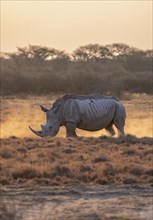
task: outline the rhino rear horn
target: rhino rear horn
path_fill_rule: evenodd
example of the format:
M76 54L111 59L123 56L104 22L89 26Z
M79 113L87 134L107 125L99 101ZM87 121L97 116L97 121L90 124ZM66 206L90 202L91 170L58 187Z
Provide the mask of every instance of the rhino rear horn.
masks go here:
M41 105L40 106L43 112L44 111L45 112L49 111L49 110Z
M41 125L42 130L46 127L43 125Z

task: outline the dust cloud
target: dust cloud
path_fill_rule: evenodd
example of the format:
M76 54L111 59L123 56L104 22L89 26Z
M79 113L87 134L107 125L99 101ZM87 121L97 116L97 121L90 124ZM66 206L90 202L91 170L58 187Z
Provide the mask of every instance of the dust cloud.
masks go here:
M40 106L41 104L49 108L52 104L54 100L49 97L38 97L30 97L22 99L16 98L15 97L11 98L1 98L1 138L7 138L12 136L21 137L36 137L29 129L29 125L36 130L40 130L40 125L46 123L46 118L45 113L41 111ZM132 135L136 135L138 137L145 137L143 136L151 137L153 136L152 131L153 125L152 121L153 117L152 112L152 107L151 96L144 100L140 98L127 101L123 101L126 109L127 115L125 130L125 132ZM100 131L96 132L90 132L84 131L77 129L77 134L81 136L89 136L96 137L107 134L104 129ZM65 137L65 129L63 126L57 136L60 137ZM115 128L116 132L117 134L117 130Z

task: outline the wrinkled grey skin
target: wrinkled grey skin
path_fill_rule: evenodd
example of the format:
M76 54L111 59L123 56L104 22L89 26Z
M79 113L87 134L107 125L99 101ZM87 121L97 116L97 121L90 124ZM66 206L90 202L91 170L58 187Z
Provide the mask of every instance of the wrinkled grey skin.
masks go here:
M124 135L124 128L126 115L124 106L117 98L113 97L96 95L84 96L66 95L56 100L51 109L47 109L41 106L42 111L46 112L46 126L41 125L42 131L36 131L30 127L29 127L32 132L41 137L49 136L54 137L58 132L61 126L65 126L66 128L67 137L76 137L75 129L77 128L89 131L97 131L105 128L109 133L112 137L115 133L115 132L112 126L114 125L118 129L119 135Z

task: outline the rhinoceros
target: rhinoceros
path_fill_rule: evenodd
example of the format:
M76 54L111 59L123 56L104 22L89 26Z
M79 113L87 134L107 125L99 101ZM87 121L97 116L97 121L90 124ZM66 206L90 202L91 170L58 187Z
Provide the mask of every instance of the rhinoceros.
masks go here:
M46 107L41 106L42 111L46 112L46 125L41 125L42 130L38 131L34 130L29 126L30 130L35 134L41 137L49 136L53 137L57 134L61 126L66 126L66 131L67 137L76 137L76 131L75 133L76 128L82 129L88 131L96 131L100 130L104 128L107 130L112 137L115 133L113 127L113 123L118 130L118 135L124 135L124 129L126 114L125 109L123 105L117 98L112 96L90 95L76 95L68 94L60 98L55 101L50 109L44 108Z

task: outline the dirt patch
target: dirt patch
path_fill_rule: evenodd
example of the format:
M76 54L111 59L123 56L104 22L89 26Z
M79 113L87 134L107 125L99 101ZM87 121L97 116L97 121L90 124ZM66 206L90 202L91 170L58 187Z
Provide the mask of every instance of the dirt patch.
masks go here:
M96 220L106 219L131 220L143 220L145 219L152 220L152 187L139 187L123 186L125 187L117 186L90 186L70 185L63 187L52 186L44 187L23 187L21 188L11 187L4 188L1 192L1 210L0 215L1 219L14 220L52 220L50 219L59 220Z

